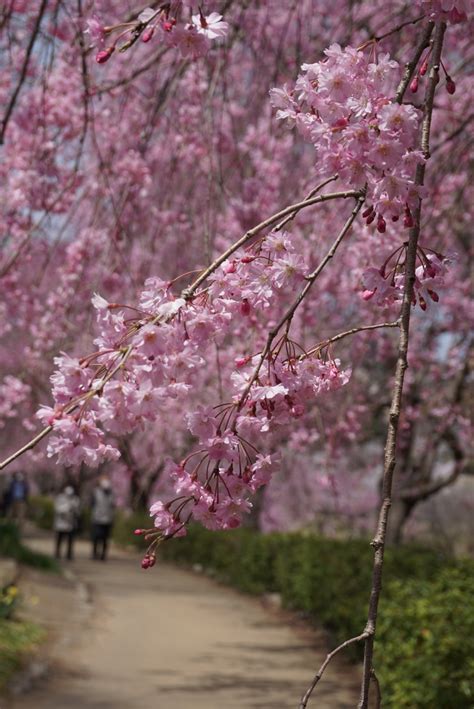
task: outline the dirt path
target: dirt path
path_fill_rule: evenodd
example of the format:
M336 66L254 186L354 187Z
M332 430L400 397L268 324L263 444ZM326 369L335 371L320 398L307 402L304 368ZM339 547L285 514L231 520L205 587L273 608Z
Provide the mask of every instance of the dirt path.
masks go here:
M247 598L200 575L161 564L150 572L141 572L136 555L115 551L107 563L89 561L89 547L83 543L78 546L76 560L72 565L75 584L52 577L45 584L44 576L30 575L30 590L40 598L35 615L46 620L56 640L49 652L52 656L49 674L33 690L11 702L7 709L295 709L302 691L327 652L324 637L293 628L275 612L266 610L257 599ZM311 706L320 709L345 709L356 705L354 669L338 661L330 667ZM34 545L44 551L50 540L41 540Z

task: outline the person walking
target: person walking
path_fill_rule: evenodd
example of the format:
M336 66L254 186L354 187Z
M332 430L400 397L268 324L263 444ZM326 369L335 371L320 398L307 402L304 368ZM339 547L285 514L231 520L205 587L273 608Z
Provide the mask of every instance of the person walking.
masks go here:
M109 539L113 524L115 509L115 500L110 481L106 476L103 476L93 491L92 496L91 514L92 552L92 559L106 561L107 557L108 545Z
M12 519L17 525L21 532L26 515L27 505L29 491L28 483L25 476L20 472L13 473L13 475L7 494L7 500L6 504L8 517Z
M71 485L67 485L61 493L57 495L54 505L54 529L56 533L56 538L55 555L57 559L61 559L61 550L64 540L67 544L66 558L73 561L73 550L74 540L78 525L80 506L80 502L79 498L75 493L74 489Z

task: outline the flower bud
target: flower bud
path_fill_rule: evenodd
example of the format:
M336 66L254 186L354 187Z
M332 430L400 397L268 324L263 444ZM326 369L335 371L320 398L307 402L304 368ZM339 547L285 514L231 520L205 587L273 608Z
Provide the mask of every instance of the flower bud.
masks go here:
M384 233L386 230L386 223L384 218L382 217L384 216L379 216L376 227L379 232L380 233Z
M112 46L98 52L95 58L97 63L101 63L100 64L104 63L109 60L109 59L115 50L115 46Z
M335 131L344 129L348 124L349 122L347 118L343 117L342 117L335 121L335 122L332 127Z
M451 77L447 76L446 79L446 88L447 92L451 95L455 93L456 89L456 85L454 81L453 81Z
M376 289L372 290L367 290L363 291L362 296L363 300L367 301L371 299L375 293L376 291Z
M406 228L410 228L414 226L414 222L413 217L409 208L406 208L405 213L404 219L403 223Z
M430 289L428 289L428 293L433 301L436 302L440 301L439 300L439 296L438 293Z
M150 41L152 39L155 29L154 27L149 27L143 32L142 37L142 42L146 43Z
M451 11L449 17L450 20L452 24L458 24L467 20L467 16L465 12L460 12L455 6Z
M374 210L366 219L366 224L369 225L375 220L376 216L376 212Z
M419 74L423 77L426 73L428 69L428 60L429 58L427 57L422 64L419 70Z
M371 206L364 210L365 211L361 214L363 218L367 218L374 210L374 208L375 207Z
M162 22L162 27L165 32L171 32L173 28L173 27L176 23L176 20L173 18L170 19Z
M133 533L135 534L133 535L139 536L143 534L145 530L141 529L135 529Z
M235 361L235 366L239 368L245 366L251 359L250 355L246 357L236 358Z
M413 92L411 93L416 93L418 90L419 85L419 81L418 76L415 76L413 80L411 81L410 86L410 90Z
M251 308L250 304L247 298L244 298L241 303L240 308L240 310L241 314L246 316L250 315L251 309Z

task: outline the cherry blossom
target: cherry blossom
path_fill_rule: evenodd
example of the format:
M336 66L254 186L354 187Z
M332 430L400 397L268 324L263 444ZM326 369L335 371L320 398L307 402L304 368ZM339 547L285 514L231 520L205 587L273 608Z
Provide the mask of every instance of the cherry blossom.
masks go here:
M49 467L52 475L60 475L64 464L107 466L125 504L133 504L140 489L144 504L160 499L181 526L200 515L212 529L235 525L248 511L270 529L312 524L320 511L369 518L376 497L374 481L382 447L378 426L388 384L381 372L395 355L393 330L379 329L327 343L331 338L358 325L377 325L381 308L396 320L403 286L403 242L414 225L419 196L423 198L422 253L418 253L409 377L420 401L408 408L403 425L416 432L416 452L441 437L446 424L458 431L462 452L470 441L462 403L452 401L453 384L463 370L470 313L466 242L473 211L465 189L469 167L465 141L472 99L468 64L469 22L448 26L432 127L433 136L424 189L413 185L414 170L424 159L418 148L420 108L430 72L432 47L425 48L409 82L417 81L417 93L407 90L402 106L392 99L431 12L468 12L465 2L406 5L402 2L323 3L320 15L304 2L292 13L285 3L229 7L220 19L218 2L206 4L204 28L197 3L172 3L168 11L104 1L98 16L77 17L60 1L55 19L47 13L4 134L0 219L2 236L0 313L5 326L0 344L0 422L9 451L38 433L33 412L43 403L39 420L52 427L48 451L61 465ZM334 181L319 192L367 187L366 203L334 258L295 312L285 337L286 322L262 359L267 339L330 247L346 216L346 200L303 209L281 229L262 230L224 261L190 298L180 296L197 274L262 219L314 191L324 175ZM26 53L25 31L35 25L37 6L16 2L2 40L2 104L9 106ZM44 469L41 444L20 460L32 472ZM272 98L279 118L299 130L287 132L271 114L267 93L273 85ZM410 24L379 41L402 14ZM402 469L418 474L401 444ZM161 540L176 530L158 525L153 531ZM255 490L268 483L257 505L250 509ZM88 26L82 49L75 32ZM305 62L295 87L296 62ZM461 253L458 260L446 259L452 248Z
M337 172L347 184L359 188L367 187L367 199L373 210L365 213L369 224L376 219L377 229L383 233L386 228L386 218L397 219L416 205L419 192L413 183L413 161L423 162L423 156L415 150L420 112L411 105L393 105L390 90L400 65L387 54L381 54L375 59L368 50L357 50L350 47L342 49L337 43L325 50L326 60L312 64L304 64L292 94L278 90L271 92L272 101L278 109L277 119L291 119L306 139L313 143L317 154L317 172L328 175Z

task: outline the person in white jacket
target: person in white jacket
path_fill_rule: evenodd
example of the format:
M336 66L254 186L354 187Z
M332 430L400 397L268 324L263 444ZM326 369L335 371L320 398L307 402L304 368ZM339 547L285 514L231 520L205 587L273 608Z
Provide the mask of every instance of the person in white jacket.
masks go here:
M74 540L78 525L80 506L80 502L79 498L75 493L74 489L71 485L67 485L62 492L56 496L54 504L54 529L56 533L56 539L55 554L56 558L60 559L62 546L65 540L67 544L66 557L69 561L73 559L73 550Z
M92 494L91 513L92 559L106 561L107 557L108 542L111 532L115 514L115 500L110 481L105 475L100 480L98 485L94 489Z

